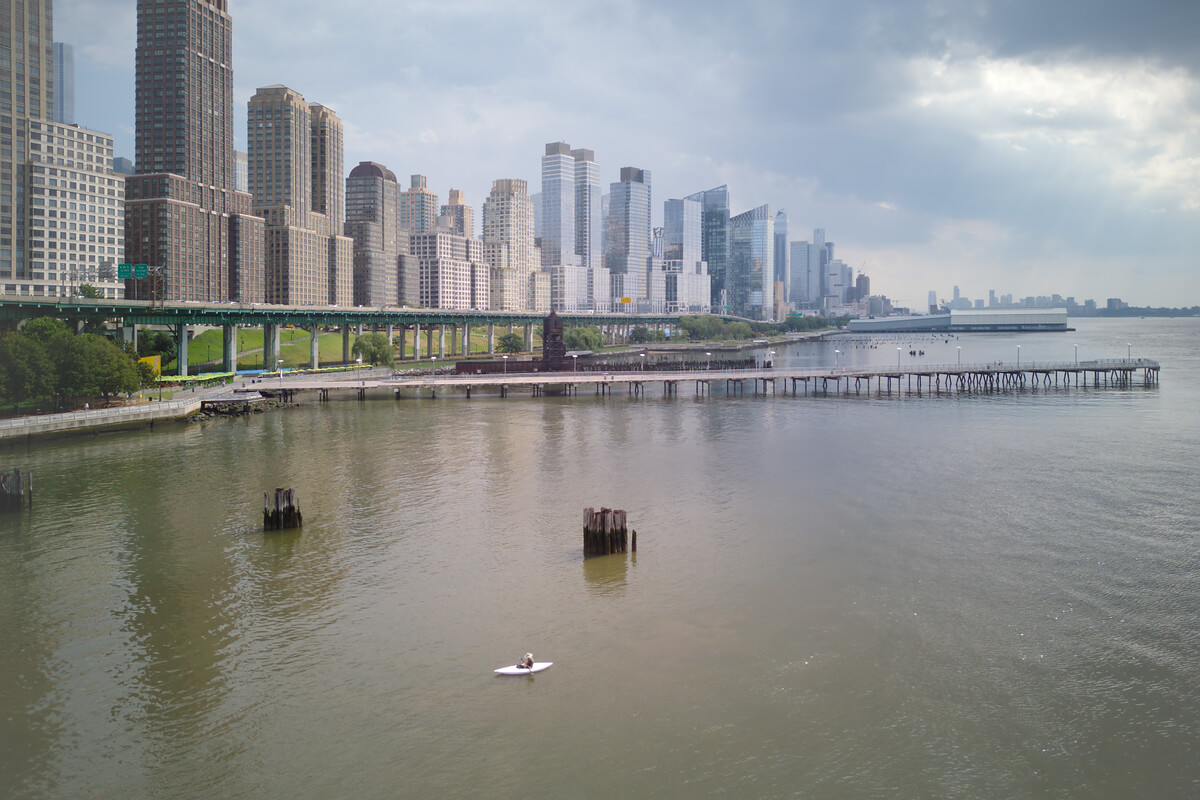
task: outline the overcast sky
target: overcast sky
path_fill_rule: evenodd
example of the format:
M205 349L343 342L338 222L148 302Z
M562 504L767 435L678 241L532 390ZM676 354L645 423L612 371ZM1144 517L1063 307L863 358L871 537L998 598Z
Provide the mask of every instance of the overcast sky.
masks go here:
M663 200L727 183L736 213L764 203L788 211L790 240L805 240L821 226L843 260L872 277L872 291L919 309L932 289L947 297L956 283L972 299L1002 293L1123 299L1135 305L1200 305L1200 4L1173 0L840 0L822 3L688 0L596 0L586 3L504 0L229 0L234 22L235 132L244 150L246 103L257 87L281 83L337 111L345 126L346 172L361 160L382 161L401 178L424 172L443 203L450 188L463 188L478 217L494 178L524 177L537 192L544 143L560 140L595 151L606 188L624 165L652 170L656 220ZM115 135L117 154L133 158L135 0L56 0L55 38L76 46L76 122Z

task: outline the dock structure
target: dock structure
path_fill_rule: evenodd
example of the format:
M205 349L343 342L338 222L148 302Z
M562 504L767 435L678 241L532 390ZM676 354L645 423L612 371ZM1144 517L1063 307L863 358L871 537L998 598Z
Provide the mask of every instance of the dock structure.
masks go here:
M1160 364L1146 358L1065 362L1034 362L1018 365L1008 363L808 368L701 369L682 371L635 370L604 372L544 372L470 375L449 372L409 377L403 373L365 379L360 375L351 380L307 375L288 380L275 387L260 384L253 389L267 395L281 394L289 399L310 391L322 400L328 400L332 392L365 400L369 395L403 397L473 397L487 393L503 398L520 389L536 397L576 395L582 386L598 396L610 396L616 386L632 397L643 398L656 383L664 397L677 395L679 384L694 383L696 396L710 395L714 384L724 386L726 396L764 395L823 396L972 393L976 394L1054 388L1110 388L1153 387L1158 385Z

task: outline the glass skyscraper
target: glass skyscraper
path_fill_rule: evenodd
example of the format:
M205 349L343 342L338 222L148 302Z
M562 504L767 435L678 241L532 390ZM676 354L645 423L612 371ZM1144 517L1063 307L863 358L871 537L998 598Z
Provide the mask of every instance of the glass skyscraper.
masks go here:
M575 190L576 164L569 145L563 142L547 143L541 162L541 265L547 266L579 263L576 258L576 194Z
M620 181L610 184L609 210L605 232L605 265L610 272L613 302L617 310L631 311L636 309L636 304L647 296L646 286L651 256L651 171L624 166L620 172ZM618 305L626 298L631 303Z
M687 199L702 203L702 236L703 260L707 262L711 285L711 302L714 311L719 313L730 308L727 280L727 268L729 256L730 214L729 193L726 184L715 188L690 195Z
M726 277L733 314L759 320L773 320L774 256L774 220L767 204L730 218L730 247L728 268Z

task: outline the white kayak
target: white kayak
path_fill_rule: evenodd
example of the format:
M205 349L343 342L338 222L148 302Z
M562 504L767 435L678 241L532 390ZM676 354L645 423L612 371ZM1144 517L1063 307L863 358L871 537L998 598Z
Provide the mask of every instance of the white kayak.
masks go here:
M552 666L553 662L534 662L533 668L527 668L517 665L508 666L494 670L497 675L527 675L545 670Z

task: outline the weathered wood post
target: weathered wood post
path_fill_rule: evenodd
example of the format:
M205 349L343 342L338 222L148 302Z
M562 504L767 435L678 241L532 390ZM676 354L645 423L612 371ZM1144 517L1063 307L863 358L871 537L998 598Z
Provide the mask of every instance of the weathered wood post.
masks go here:
M290 529L302 527L302 517L294 489L276 488L273 499L268 493L264 493L264 507L263 528L268 531Z
M22 472L18 467L10 474L0 474L0 512L19 512L25 509L27 499L30 509L32 506L33 480L31 474Z
M590 507L584 509L584 555L603 555L628 552L630 539L625 510L602 508L598 511ZM633 551L636 552L636 531L632 532Z

